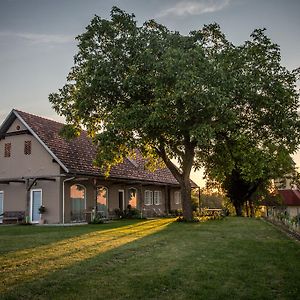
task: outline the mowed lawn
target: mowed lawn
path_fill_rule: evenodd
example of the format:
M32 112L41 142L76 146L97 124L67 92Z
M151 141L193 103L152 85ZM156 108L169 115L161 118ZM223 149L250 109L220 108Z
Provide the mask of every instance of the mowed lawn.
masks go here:
M176 223L171 219L164 219L144 221L120 221L109 224L66 227L11 226L0 226L0 299L217 299L300 299L300 243L289 238L272 226L261 220L231 217L224 220L195 224Z

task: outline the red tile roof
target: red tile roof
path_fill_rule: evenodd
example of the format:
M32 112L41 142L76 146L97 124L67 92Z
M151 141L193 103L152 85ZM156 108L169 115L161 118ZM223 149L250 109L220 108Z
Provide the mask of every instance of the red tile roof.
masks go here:
M19 115L43 142L71 173L98 176L103 176L103 172L98 167L94 166L93 162L96 152L96 148L92 143L90 138L88 138L86 132L83 131L79 137L69 141L60 136L59 133L64 124L27 113L17 110L15 110ZM110 176L112 178L128 179L170 184L174 184L178 185L178 183L168 168L159 169L154 172L150 172L146 170L141 162L143 159L139 153L132 163L128 158L124 159L124 162L112 168ZM197 186L196 184L192 182L192 186Z
M286 189L284 190L280 190L278 191L281 196L282 196L283 200L283 205L290 206L300 206L300 191L298 190Z

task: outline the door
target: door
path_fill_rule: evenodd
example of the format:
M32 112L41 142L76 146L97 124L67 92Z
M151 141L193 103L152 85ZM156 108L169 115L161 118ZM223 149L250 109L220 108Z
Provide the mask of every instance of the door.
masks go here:
M31 190L31 194L30 215L30 222L33 223L38 223L40 220L40 214L39 209L42 204L42 190Z
M0 223L4 222L3 221L3 215L2 217L3 211L3 206L4 196L4 192L2 191L0 191Z
M119 208L122 212L125 208L124 205L124 190L119 190L118 195L119 193Z

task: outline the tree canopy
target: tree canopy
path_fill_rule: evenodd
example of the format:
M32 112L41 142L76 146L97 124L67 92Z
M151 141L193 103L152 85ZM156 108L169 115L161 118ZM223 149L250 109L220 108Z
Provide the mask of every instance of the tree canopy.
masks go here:
M64 115L69 126L65 130L66 135L77 135L83 125L98 147L97 164L109 170L111 166L122 161L125 156L132 156L136 147L148 158L159 158L164 162L181 185L184 218L188 219L192 217L190 174L192 168L199 168L204 166L211 175L223 173L218 171L223 162L227 173L234 169L233 159L228 159L230 151L224 151L226 144L241 144L245 141L267 157L269 152L292 153L296 150L299 138L298 95L295 88L297 72L291 72L281 66L279 47L271 42L262 30L255 30L248 41L238 47L229 42L217 24L211 24L185 35L172 31L152 20L138 26L134 16L113 6L110 21L95 15L84 33L78 36L78 52L74 59L74 65L67 78L67 84L57 93L50 94L49 99L55 109L60 115ZM249 152L247 156L248 163L242 165L241 175L246 178L256 178L255 171L260 172L260 166L253 172L246 172L248 166L252 166L257 157ZM178 161L178 167L173 163L173 159ZM225 178L217 175L216 179Z

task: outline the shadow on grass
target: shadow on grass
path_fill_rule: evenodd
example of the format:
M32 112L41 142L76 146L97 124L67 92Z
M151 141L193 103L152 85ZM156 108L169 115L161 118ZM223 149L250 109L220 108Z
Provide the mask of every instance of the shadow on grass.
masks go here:
M95 232L100 232L134 224L141 222L141 220L122 220L106 224L96 225L68 226L26 226L16 225L0 227L0 238L1 240L0 255L3 255L9 252L13 252L21 250L31 249L37 247L50 244L74 237L78 237L85 234Z
M15 289L20 285L37 279L42 280L42 278L49 274L66 268L70 268L75 264L81 263L87 260L111 250L132 242L162 230L174 220L167 219L161 219L159 220L145 221L130 225L119 227L112 229L94 231L78 236L73 237L45 245L29 249L20 250L8 253L0 257L1 274L0 289L0 293L4 293Z
M70 248L59 243L56 257L44 258L41 247L37 248L41 259L36 261L32 267L28 263L28 269L37 272L30 277L23 268L18 280L8 286L0 295L0 299L274 299L296 299L299 294L299 286L300 250L299 245L290 240L270 226L258 220L229 218L223 221L212 221L200 224L182 224L166 220L149 221L114 229L106 234L103 232L87 234L77 239L70 239ZM45 264L50 264L50 269L45 268ZM62 262L60 266L54 264ZM74 252L70 249L76 247Z

